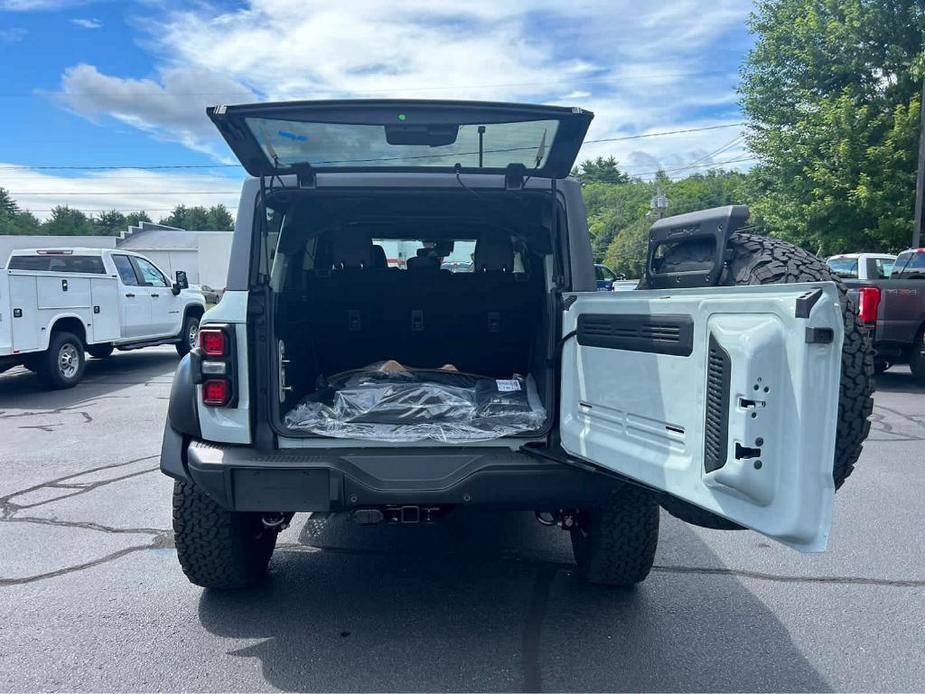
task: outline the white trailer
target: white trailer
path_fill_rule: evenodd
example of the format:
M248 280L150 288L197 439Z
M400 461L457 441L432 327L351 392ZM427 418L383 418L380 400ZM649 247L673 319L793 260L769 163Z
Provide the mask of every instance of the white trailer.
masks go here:
M72 387L82 378L86 352L97 358L107 358L115 349L126 350L162 344L176 344L179 354L185 354L196 344L199 321L206 307L201 291L190 289L184 273L178 272L174 282L150 260L139 254L128 251L94 248L16 249L10 256L5 270L0 270L0 372L20 364L36 372L47 386L55 388Z

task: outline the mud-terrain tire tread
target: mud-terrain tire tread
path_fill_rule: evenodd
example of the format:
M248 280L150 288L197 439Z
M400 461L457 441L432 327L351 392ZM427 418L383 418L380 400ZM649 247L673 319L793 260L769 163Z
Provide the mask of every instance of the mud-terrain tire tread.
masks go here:
M749 234L733 234L729 244L734 253L724 285L782 284L799 282L832 281L838 286L844 321L844 337L835 453L833 463L833 479L837 490L852 473L870 429L870 418L873 408L874 353L869 340L862 330L857 313L857 307L840 278L831 273L823 260L798 247L779 239Z
M586 510L579 514L577 527L571 528L571 538L578 576L589 583L625 587L629 587L644 580L651 570L658 541L659 523L659 507L655 496L650 491L628 484L620 488L603 507Z
M925 337L925 329L920 329L915 337L909 353L909 363L910 369L914 377L925 382L925 356L922 352L922 344Z
M276 543L277 531L263 529L259 514L227 511L191 482L177 480L174 485L173 502L173 525L176 549L180 565L190 582L205 588L224 590L233 590L253 586L262 579Z

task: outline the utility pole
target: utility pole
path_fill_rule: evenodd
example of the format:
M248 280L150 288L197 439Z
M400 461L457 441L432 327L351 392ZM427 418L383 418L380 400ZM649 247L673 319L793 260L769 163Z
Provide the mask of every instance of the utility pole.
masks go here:
M923 199L925 195L925 76L923 76L920 109L920 129L917 176L912 247L917 249L921 244L921 235L923 223Z

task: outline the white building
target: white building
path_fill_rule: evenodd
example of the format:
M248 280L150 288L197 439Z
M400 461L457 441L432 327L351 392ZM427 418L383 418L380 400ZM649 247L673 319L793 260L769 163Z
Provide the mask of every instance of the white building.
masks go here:
M142 221L138 226L131 227L118 237L102 236L20 236L0 235L0 267L4 267L11 251L15 249L69 247L122 248L143 254L148 257L173 279L177 270L185 271L190 284L204 284L216 289L225 288L233 232L217 231L190 231Z

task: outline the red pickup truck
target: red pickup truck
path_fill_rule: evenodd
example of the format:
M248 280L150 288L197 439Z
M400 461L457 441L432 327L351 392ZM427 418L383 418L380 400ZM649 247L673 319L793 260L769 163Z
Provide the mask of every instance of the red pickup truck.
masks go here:
M845 279L845 283L858 302L860 320L868 330L876 350L875 367L879 373L897 363L908 363L914 376L925 380L925 247L903 251L897 258L888 278L872 280L859 280Z

